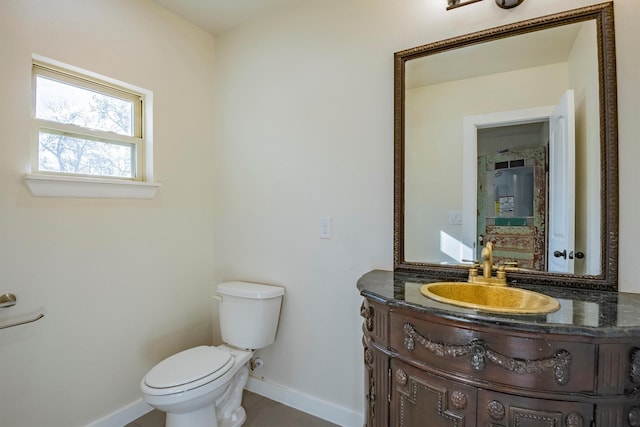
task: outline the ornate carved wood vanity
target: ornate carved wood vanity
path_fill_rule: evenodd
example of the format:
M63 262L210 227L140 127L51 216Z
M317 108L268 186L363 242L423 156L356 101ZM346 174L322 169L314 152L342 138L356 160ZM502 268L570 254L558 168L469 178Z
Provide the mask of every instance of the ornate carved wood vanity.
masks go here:
M361 312L363 318L366 409L365 427L408 426L569 427L588 426L607 427L640 426L640 295L545 287L544 292L560 300L563 305L558 312L547 315L510 315L486 314L433 301L419 294L420 285L437 280L418 274L372 270L358 281L358 288L364 297Z

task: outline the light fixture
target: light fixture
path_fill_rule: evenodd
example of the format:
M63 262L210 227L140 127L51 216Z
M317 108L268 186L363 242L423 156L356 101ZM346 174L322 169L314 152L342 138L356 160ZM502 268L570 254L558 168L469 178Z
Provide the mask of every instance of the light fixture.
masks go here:
M521 4L524 0L495 0L496 4L500 7L504 9L507 9L516 7Z
M483 0L447 0L447 10L453 9L458 7L467 5L473 3L478 2Z
M474 3L483 0L447 0L447 10L449 10ZM516 7L525 1L523 0L495 0L496 5L504 9L508 9Z

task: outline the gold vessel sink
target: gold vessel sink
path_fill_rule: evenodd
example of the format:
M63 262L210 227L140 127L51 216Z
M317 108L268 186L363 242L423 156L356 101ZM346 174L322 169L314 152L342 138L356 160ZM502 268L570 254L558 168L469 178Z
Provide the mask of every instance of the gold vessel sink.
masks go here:
M514 314L541 314L556 311L560 306L557 300L551 297L535 292L522 289L461 282L437 282L424 285L420 288L420 292L425 296L437 301L467 308L475 309L487 312Z

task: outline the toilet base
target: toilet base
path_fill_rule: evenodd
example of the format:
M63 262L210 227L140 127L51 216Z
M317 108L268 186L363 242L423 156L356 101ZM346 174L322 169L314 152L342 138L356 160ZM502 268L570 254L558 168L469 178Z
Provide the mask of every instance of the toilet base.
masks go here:
M207 394L194 399L184 401L177 405L162 405L153 400L147 402L158 409L166 411L166 427L239 427L243 425L246 419L246 413L242 405L242 396L249 374L247 363L253 352L247 351L238 356L241 366L227 384Z
M233 383L216 402L205 406L194 411L186 412L166 412L166 416L165 427L239 427L243 425L246 420L246 412L241 403L243 388L237 388Z
M243 389L248 377L248 368L244 365L236 376L233 382L215 402L194 411L178 413L172 412L166 412L166 416L165 427L239 427L243 425L246 420L246 411L241 405Z
M175 413L167 412L165 426L168 427L180 427L203 426L217 427L215 406L212 404L204 407L198 410L186 413Z
M246 420L246 413L243 407L241 406L234 410L232 416L226 419L220 420L218 427L239 427L243 425Z
M246 419L246 412L242 406L242 396L244 388L248 379L249 369L245 364L239 371L227 391L216 403L217 412L219 427L240 427Z

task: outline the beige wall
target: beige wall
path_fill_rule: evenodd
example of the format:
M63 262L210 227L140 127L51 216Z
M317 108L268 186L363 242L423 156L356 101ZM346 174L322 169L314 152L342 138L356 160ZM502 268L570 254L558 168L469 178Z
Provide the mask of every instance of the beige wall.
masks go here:
M46 316L37 323L0 331L0 358L3 367L0 376L0 425L15 427L68 427L85 425L140 399L139 381L151 366L175 351L210 341L209 287L213 280L213 174L210 167L213 154L212 100L213 37L147 0L4 0L0 2L0 184L0 293L13 292L19 297L17 306L0 311L3 318L44 308ZM164 184L154 200L132 200L33 198L22 180L30 165L30 65L33 52L151 90L155 97L155 177Z
M47 316L40 323L0 332L0 360L8 367L0 384L2 422L12 426L80 426L139 399L138 381L155 362L175 351L209 340L208 286L221 280L244 279L284 285L287 290L276 344L259 352L266 365L257 377L357 414L363 411L360 299L355 288L356 279L373 268L392 268L393 51L481 29L563 10L569 3L552 0L528 1L509 12L498 8L489 0L446 13L443 0L311 0L269 15L216 37L215 60L213 38L146 0L4 0L0 2L0 52L3 61L0 104L0 263L2 290L16 292L24 309L46 308ZM28 168L29 60L35 52L155 91L156 178L164 183L158 196L150 201L33 199L20 180ZM616 0L621 152L621 289L640 292L632 270L636 241L640 239L636 183L640 181L640 147L635 140L640 133L640 59L636 54L640 8L637 0ZM320 241L317 236L318 216L333 216L333 239ZM593 0L573 0L570 7L598 3ZM211 102L215 83L215 107Z

